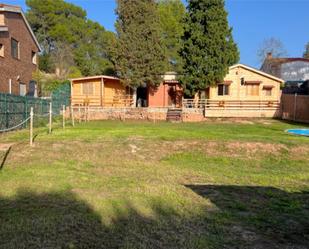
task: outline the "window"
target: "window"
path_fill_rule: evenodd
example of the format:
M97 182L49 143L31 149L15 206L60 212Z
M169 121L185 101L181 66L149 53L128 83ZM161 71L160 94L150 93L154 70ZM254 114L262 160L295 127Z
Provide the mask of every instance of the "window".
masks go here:
M218 86L218 96L222 96L229 95L229 86L230 85L220 84Z
M20 83L19 86L20 96L25 96L26 94L26 84L22 83Z
M33 51L32 52L31 57L32 55L31 59L32 57L32 63L36 65L37 63L37 53Z
M84 83L82 86L83 94L86 95L92 95L94 94L94 90L93 83Z
M246 95L251 96L259 96L259 84L250 84L246 85Z
M2 44L0 44L0 56L3 57L4 57L4 45Z
M19 42L12 38L11 41L11 54L13 58L18 59L19 59Z
M265 96L272 96L272 86L265 86L264 85L263 90L265 94Z

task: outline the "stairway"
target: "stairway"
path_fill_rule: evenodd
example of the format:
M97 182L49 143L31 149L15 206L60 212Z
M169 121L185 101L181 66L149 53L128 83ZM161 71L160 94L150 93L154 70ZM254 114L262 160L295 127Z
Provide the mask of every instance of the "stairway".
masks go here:
M182 122L182 109L180 108L169 108L167 114L167 116L166 120L170 122Z

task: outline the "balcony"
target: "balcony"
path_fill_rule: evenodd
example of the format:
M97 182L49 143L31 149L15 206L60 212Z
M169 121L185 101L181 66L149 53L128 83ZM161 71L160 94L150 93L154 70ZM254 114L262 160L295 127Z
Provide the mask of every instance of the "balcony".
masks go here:
M7 32L8 30L8 26L2 25L0 25L0 32Z

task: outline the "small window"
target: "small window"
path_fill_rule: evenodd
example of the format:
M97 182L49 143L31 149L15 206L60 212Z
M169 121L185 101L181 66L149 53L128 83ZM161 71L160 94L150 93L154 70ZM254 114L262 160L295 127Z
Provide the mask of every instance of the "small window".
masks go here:
M218 86L218 96L222 96L229 95L229 86L230 85L220 84Z
M259 84L250 84L246 85L246 95L249 96L259 96Z
M264 87L263 90L265 92L265 96L272 96L272 87Z
M19 59L19 42L16 40L12 38L11 41L11 54L13 58L18 59Z
M32 57L32 63L36 65L37 65L37 53L33 51L32 52L31 57L32 55L31 59Z
M2 44L0 44L0 56L3 57L4 57L4 45Z
M26 94L26 84L22 83L19 84L20 96L25 96Z
M94 94L94 90L93 83L84 83L82 86L83 91L83 95L92 95Z

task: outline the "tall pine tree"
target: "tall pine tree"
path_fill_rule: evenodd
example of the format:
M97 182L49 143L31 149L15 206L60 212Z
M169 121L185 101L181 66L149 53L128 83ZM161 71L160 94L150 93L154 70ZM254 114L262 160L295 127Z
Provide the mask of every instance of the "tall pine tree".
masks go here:
M184 64L184 73L182 81L187 94L192 96L194 93L207 87L218 83L222 81L228 72L228 67L238 62L239 58L239 54L237 46L234 41L232 35L232 30L229 26L227 18L227 13L225 9L225 4L224 0L188 0L188 11L185 24L185 30L183 38L183 47L181 50L181 54Z
M181 0L158 0L158 8L160 20L160 24L162 31L163 44L164 44L167 56L167 70L171 71L175 71L180 73L182 69L182 61L179 53L181 46L181 38L184 32L184 21L186 10L184 5Z
M116 23L116 27L118 38L117 46L114 52L114 61L118 75L122 80L124 84L135 88L143 85L154 86L159 85L162 79L161 76L165 69L166 59L164 48L161 38L161 33L160 25L158 21L158 17L157 3L153 0L117 0L118 6L116 12L118 16Z

